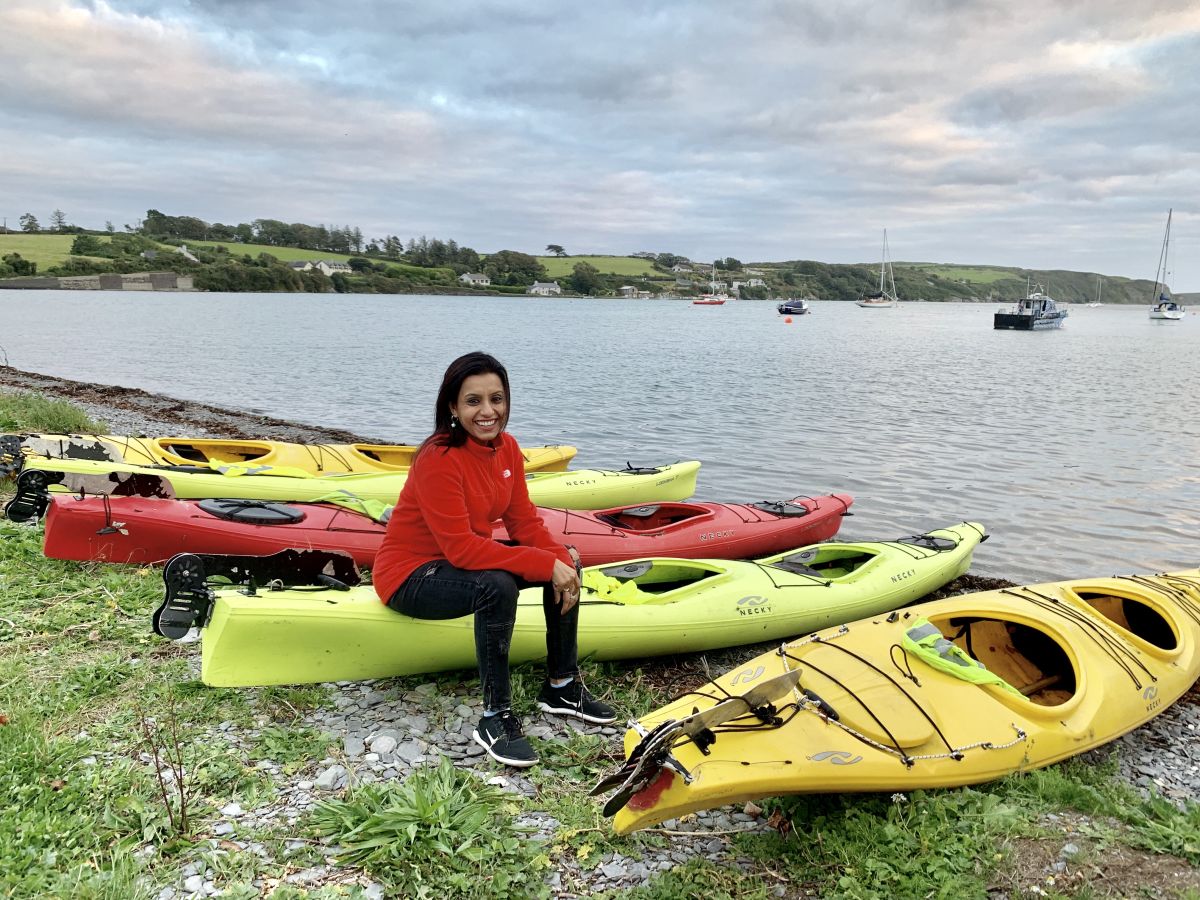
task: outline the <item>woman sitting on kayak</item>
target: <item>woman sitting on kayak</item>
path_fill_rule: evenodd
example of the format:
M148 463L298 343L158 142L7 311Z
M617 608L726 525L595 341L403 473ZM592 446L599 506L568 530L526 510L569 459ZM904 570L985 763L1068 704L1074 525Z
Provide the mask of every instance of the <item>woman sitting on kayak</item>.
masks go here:
M614 710L591 697L577 670L579 574L571 551L553 540L528 496L521 449L506 429L510 407L509 381L505 367L488 353L472 352L453 361L446 371L436 400L434 432L422 443L392 514L373 569L373 582L382 601L399 613L421 619L451 619L473 614L477 659L484 698L484 713L472 736L493 758L508 765L527 768L538 760L510 706L509 648L515 622L518 592L524 587L541 584L547 633L547 676L537 701L544 712L575 717L602 725L616 720ZM515 546L492 539L492 522L501 518Z

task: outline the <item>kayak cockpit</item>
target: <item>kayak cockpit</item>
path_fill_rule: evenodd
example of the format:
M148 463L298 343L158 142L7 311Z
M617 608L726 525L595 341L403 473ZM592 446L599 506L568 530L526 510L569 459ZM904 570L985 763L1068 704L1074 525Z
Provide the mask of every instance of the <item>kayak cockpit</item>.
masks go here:
M822 544L762 560L764 564L798 575L808 575L827 580L839 579L860 571L866 566L878 559L879 554L852 545Z
M582 584L586 592L580 602L604 602L628 605L659 604L669 603L692 596L701 582L726 580L730 577L727 570L719 566L691 560L662 558L639 560L609 566L584 569Z
M988 617L952 616L944 619L931 617L931 621L946 638L1029 701L1040 706L1061 706L1076 696L1077 680L1074 664L1060 643L1044 631L1023 622ZM1010 696L1007 692L997 696Z
M702 518L713 518L713 512L693 504L679 503L662 503L662 504L620 508L597 514L596 518L608 525L625 531L640 532L658 531L684 522L692 523Z
M1123 630L1161 650L1172 651L1178 647L1178 636L1170 621L1157 610L1143 601L1134 597L1118 595L1109 590L1100 589L1095 591L1081 590L1074 592L1079 599L1090 606L1098 613Z
M230 463L244 463L260 461L272 454L274 449L270 444L241 440L226 441L216 440L198 440L179 438L161 438L154 441L164 456L177 463L191 463L207 464L211 462Z

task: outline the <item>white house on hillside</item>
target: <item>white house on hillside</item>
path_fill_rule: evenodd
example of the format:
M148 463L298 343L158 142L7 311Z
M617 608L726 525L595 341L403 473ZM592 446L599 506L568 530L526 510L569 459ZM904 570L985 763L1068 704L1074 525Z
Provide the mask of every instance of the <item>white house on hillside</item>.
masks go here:
M313 261L300 260L288 262L287 266L294 270L304 272L316 269L329 276L337 272L345 274L350 274L354 271L350 265L344 262L323 260Z
M465 273L457 279L462 283L474 286L490 286L490 279L487 275L480 273Z

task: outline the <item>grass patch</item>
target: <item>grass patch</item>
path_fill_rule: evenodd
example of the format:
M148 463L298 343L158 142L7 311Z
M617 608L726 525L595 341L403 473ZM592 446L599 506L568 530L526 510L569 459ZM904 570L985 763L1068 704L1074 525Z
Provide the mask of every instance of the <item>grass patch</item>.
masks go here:
M41 529L0 522L0 795L6 798L0 809L0 895L135 898L156 894L149 886L159 878L174 882L178 871L177 855L189 853L193 835L173 826L153 764L154 756L177 751L183 764L192 820L201 830L214 809L236 796L251 804L272 793L266 777L248 766L241 753L217 734L216 723L252 719L252 693L209 689L194 680L187 657L190 652L149 635L149 614L162 597L160 571L49 560L41 556ZM158 849L152 858L137 857L133 852L148 842ZM142 720L152 721L152 739L147 739Z
M203 247L208 248L224 247L232 256L239 257L246 253L255 258L261 253L266 253L283 262L317 260L348 262L352 255L316 250L266 245L237 243L226 241L189 240L185 242L189 248Z
M92 420L82 409L67 401L52 399L38 393L12 393L0 392L0 431L18 432L73 433L101 433L105 428L105 424Z
M70 250L77 235L71 234L47 234L43 235L25 234L0 234L0 257L13 253L19 254L23 259L36 263L39 275L49 267L56 266L64 262L71 256ZM101 243L109 243L111 238L104 236L96 236Z
M987 876L999 860L995 850L999 837L1015 833L1029 814L999 795L968 789L942 792L914 792L908 796L803 795L771 801L768 805L782 821L788 837L744 836L739 840L744 850L764 863L769 863L791 881L818 886L819 896L868 898L903 897L963 897L986 896Z
M802 795L766 801L765 806L773 816L780 834L741 835L735 843L743 852L787 878L793 888L801 884L814 890L818 896L855 898L988 896L996 880L1022 864L1012 850L1022 839L1042 837L1045 830L1039 821L1046 813L1082 812L1083 829L1102 846L1127 847L1174 856L1196 865L1200 860L1200 806L1191 803L1183 810L1164 800L1143 798L1130 787L1114 779L1115 767L1076 760L979 787L888 795Z
M481 781L476 775L456 769L445 757L438 767L418 770L400 784L366 784L354 790L344 799L322 803L312 812L315 829L341 846L341 861L364 868L385 885L412 897L548 896L550 891L541 884L541 871L549 864L513 825L514 797Z
M1005 782L1013 799L1043 810L1073 809L1092 817L1107 818L1114 822L1106 837L1157 854L1170 854L1200 866L1200 804L1192 803L1181 809L1174 804L1158 797L1144 798L1128 785L1115 779L1115 758L1110 756L1103 765L1096 766L1077 760L1069 760L1060 765L1037 771Z
M620 892L606 892L598 897L626 900L691 900L701 896L707 900L765 900L776 896L764 882L761 873L721 866L708 860L693 860L654 878L649 884ZM790 893L785 896L798 896Z
M252 754L253 759L270 760L280 765L284 772L291 773L299 770L314 759L321 759L327 756L330 747L336 741L333 737L310 728L296 727L291 728L275 725L269 725L260 729L256 747Z
M1022 277L1017 269L982 267L958 266L943 266L924 264L910 264L894 263L895 267L909 269L950 281L987 285L1004 280L1018 279Z
M548 278L557 279L571 275L576 264L583 262L594 266L600 274L609 274L629 276L646 276L664 279L664 274L654 268L651 262L645 259L634 257L604 256L586 256L550 257L538 256L538 261L545 267Z

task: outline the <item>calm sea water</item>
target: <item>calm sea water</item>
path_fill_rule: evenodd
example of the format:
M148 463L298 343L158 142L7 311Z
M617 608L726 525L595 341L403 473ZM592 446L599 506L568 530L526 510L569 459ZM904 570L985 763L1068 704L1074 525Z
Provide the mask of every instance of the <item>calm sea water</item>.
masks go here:
M1041 333L997 332L991 328L992 304L912 304L872 311L846 303L814 302L812 314L785 322L768 302L736 302L713 308L672 301L393 296L165 294L0 291L0 347L15 368L147 390L347 429L397 442L419 442L431 428L433 399L446 363L459 353L483 348L507 363L514 392L510 430L525 444L570 443L580 447L574 467L615 467L701 459L698 499L744 501L843 491L857 498L841 534L849 538L890 538L968 519L984 522L994 537L977 551L974 572L1025 581L1174 569L1200 565L1200 387L1194 374L1200 354L1200 316L1173 323L1150 322L1145 307L1074 307L1063 330Z

